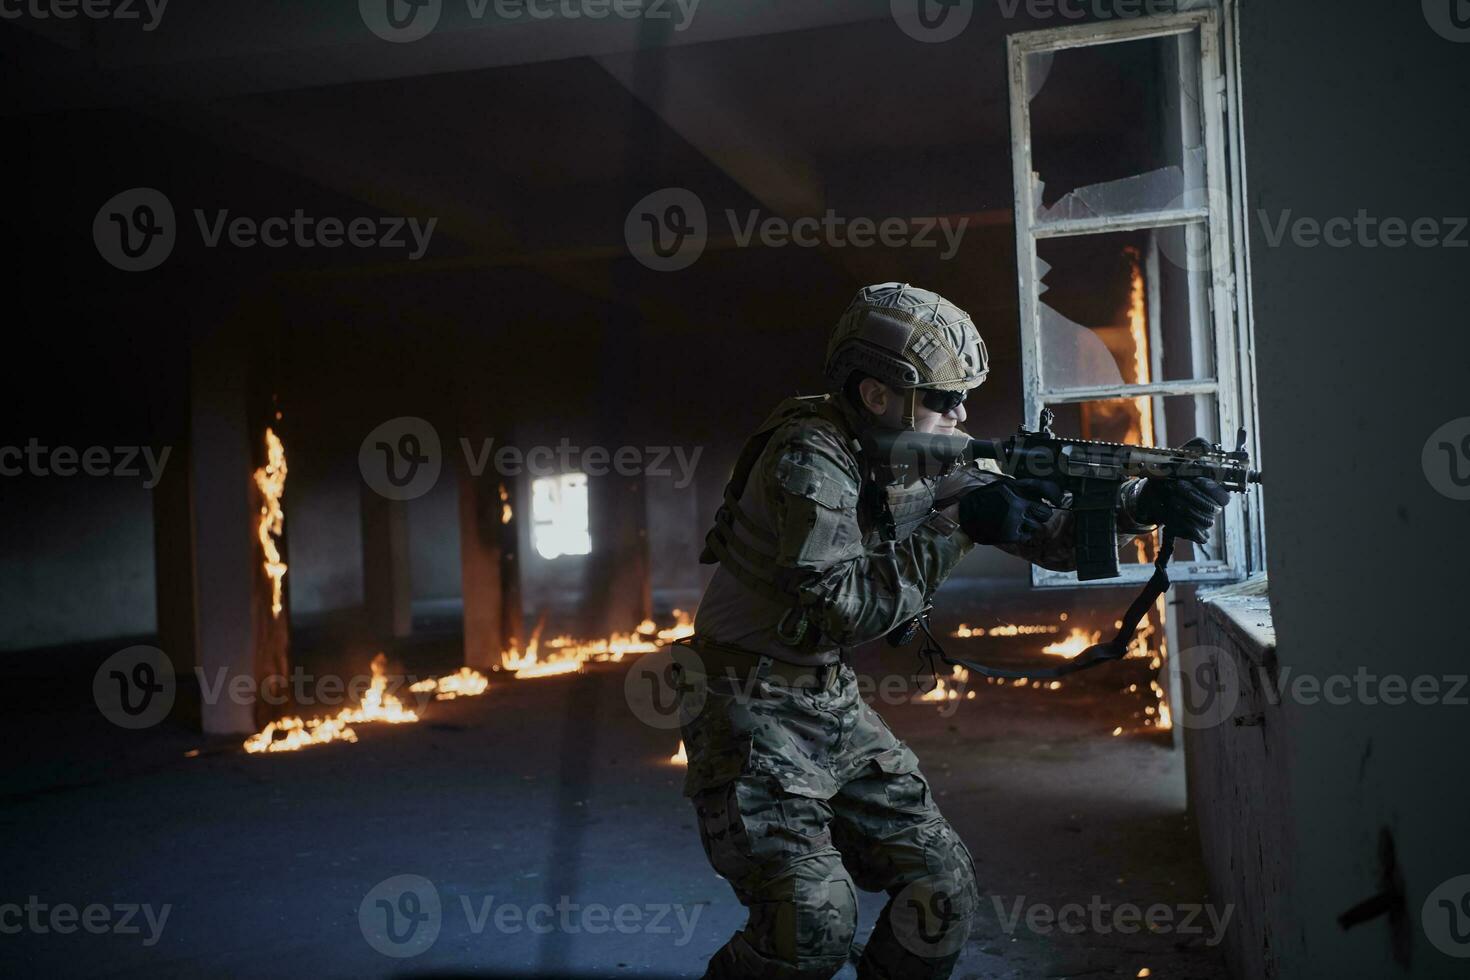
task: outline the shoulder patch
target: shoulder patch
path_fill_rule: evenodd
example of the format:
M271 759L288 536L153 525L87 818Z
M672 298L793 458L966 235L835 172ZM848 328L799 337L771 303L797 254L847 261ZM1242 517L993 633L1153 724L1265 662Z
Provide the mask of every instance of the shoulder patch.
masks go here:
M823 506L835 510L846 510L856 506L859 492L850 486L847 479L824 459L818 459L798 447L791 447L778 459L775 470L775 478L778 484L789 493L810 499Z

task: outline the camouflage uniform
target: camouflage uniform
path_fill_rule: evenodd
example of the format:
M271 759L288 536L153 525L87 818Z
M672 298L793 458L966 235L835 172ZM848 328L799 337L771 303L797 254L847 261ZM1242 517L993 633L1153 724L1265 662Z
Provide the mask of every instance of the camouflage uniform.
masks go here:
M862 978L948 978L979 902L972 856L939 811L915 755L862 699L843 650L890 633L926 608L935 590L972 546L967 536L936 511L936 500L1003 476L972 466L945 478L882 486L864 464L857 437L865 422L844 398L793 398L782 404L746 445L708 543L718 567L699 608L681 679L689 709L681 728L689 762L684 791L696 807L701 840L711 864L749 910L749 921L709 962L708 978L827 978L843 966L857 927L855 887L891 895L858 965ZM1070 518L1059 513L1032 543L1009 550L1064 569L1070 557ZM774 660L831 675L825 687L787 683L768 676ZM733 657L755 669L739 676L705 668ZM947 305L930 313L941 325L961 312ZM983 365L965 363L968 387Z

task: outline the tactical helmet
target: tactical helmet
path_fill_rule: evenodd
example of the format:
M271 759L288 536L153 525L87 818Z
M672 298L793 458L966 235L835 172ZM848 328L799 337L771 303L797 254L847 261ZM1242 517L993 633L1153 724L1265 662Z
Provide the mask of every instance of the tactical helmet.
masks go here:
M979 386L988 376L988 352L970 316L934 292L892 281L860 290L834 329L827 348L825 376L832 392L840 393L855 370L899 389L930 388L959 392Z

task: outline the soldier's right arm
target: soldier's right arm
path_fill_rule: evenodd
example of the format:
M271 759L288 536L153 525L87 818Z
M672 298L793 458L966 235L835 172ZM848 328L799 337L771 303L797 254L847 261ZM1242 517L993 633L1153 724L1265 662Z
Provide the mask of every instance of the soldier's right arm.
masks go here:
M970 540L960 530L946 530L927 522L902 541L886 542L870 552L864 545L858 510L861 473L836 431L808 423L779 442L773 438L766 469L769 500L777 529L776 586L797 596L810 624L820 628L826 639L841 646L855 645L884 635L922 611L950 571L971 548Z

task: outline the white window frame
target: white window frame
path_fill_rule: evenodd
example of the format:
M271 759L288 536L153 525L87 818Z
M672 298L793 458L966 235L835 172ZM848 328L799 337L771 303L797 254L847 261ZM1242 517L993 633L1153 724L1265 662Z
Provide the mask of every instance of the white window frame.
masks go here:
M1260 467L1245 212L1246 191L1241 137L1238 57L1235 45L1237 9L1234 0L1175 14L1124 19L1013 34L1007 38L1009 72L1025 423L1034 429L1044 406L1123 397L1154 396L1156 409L1166 395L1202 395L1215 397L1221 441L1233 443L1238 428L1245 428L1253 465ZM1205 206L1114 216L1050 221L1036 228L1029 103L1028 55L1065 49L1184 34L1198 31L1205 174ZM1209 322L1216 367L1213 378L1105 386L1046 388L1042 377L1040 280L1037 249L1038 239L1165 227L1191 223L1205 225L1212 257L1227 256L1227 261L1212 261ZM1176 561L1170 568L1175 582L1232 582L1264 569L1264 540L1260 491L1246 495L1234 495L1225 510L1224 554L1218 537L1212 544L1213 560ZM1152 572L1151 564L1121 564L1119 578L1079 584L1075 574L1032 566L1032 584L1043 587L1114 586L1144 582ZM1158 326L1151 308L1149 324Z

